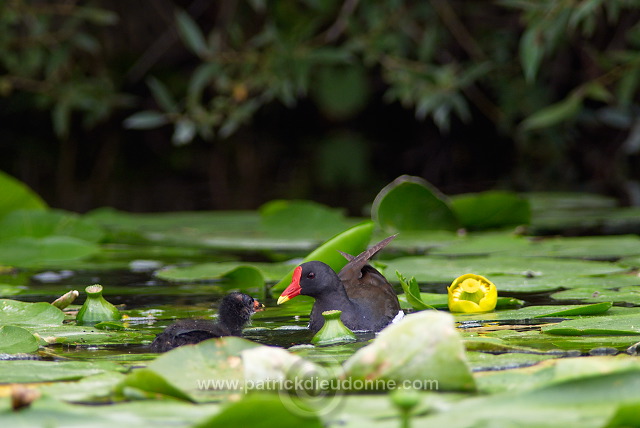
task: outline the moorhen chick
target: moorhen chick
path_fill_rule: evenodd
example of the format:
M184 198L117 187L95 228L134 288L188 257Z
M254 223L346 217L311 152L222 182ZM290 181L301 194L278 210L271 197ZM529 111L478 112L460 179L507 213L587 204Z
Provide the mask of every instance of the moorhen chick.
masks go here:
M219 309L219 321L215 322L211 320L201 319L185 319L177 321L166 328L162 333L158 334L150 346L152 352L165 352L177 347L188 344L195 344L208 339L226 336L241 336L243 327L250 319L251 315L260 309L262 305L250 296L239 292L232 292L222 299Z
M318 332L325 322L321 312L332 310L342 310L341 320L350 330L373 331L380 331L397 318L401 318L404 314L400 307L397 296L386 278L368 263L369 259L388 244L397 235L392 235L355 257L341 252L350 261L337 275L331 267L320 261L312 261L304 263L295 269L291 283L283 292L277 301L280 304L300 294L313 297L315 301L310 316L309 329L314 332Z

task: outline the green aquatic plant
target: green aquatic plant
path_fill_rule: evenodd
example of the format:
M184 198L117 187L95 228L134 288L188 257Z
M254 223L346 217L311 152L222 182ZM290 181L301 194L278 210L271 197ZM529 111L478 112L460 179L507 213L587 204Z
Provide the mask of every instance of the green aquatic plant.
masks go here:
M357 341L354 333L342 323L340 318L342 311L337 310L328 311L322 312L325 322L321 329L316 333L312 339L313 344L322 346L325 345L332 345L340 343Z
M76 321L78 325L94 325L100 322L107 321L115 321L120 320L121 316L120 312L114 305L110 303L102 296L103 288L100 284L95 284L90 286L86 287L87 298L76 317Z

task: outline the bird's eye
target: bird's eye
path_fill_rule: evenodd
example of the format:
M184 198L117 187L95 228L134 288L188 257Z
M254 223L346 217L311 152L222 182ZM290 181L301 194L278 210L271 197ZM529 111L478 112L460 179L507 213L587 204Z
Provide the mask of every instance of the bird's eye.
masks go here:
M310 272L307 274L307 278L312 279L316 278L315 277L315 273L314 272Z

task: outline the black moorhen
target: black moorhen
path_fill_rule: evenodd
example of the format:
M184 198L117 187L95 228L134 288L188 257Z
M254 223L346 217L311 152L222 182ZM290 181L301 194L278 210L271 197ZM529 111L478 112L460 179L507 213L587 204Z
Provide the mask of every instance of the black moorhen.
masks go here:
M208 339L226 336L242 336L242 328L249 320L252 314L259 310L262 306L258 301L247 295L239 292L233 292L223 298L219 308L219 321L215 322L211 320L201 319L185 319L177 321L169 326L155 338L149 348L154 352L165 352L177 347L188 344L195 344Z
M295 269L291 283L278 298L278 305L300 294L313 297L315 302L310 315L309 329L315 333L324 325L323 311L334 310L342 311L341 319L346 326L352 330L379 331L392 322L395 318L403 315L395 292L384 276L368 264L369 259L388 244L397 235L393 235L355 257L342 253L350 261L337 275L329 265L319 261L312 261L304 263Z

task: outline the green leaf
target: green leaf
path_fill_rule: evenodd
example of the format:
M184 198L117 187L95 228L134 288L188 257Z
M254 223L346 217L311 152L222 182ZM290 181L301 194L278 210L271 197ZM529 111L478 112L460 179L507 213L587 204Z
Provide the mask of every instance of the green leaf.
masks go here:
M216 415L197 424L193 428L213 428L217 427L224 428L235 426L239 427L268 428L277 426L279 428L298 428L302 426L306 427L319 428L325 426L312 408L293 398L294 402L289 402L285 405L283 399L276 394L247 394L239 401L230 403ZM297 406L297 411L292 411L291 405Z
M521 38L519 51L520 53L520 59L523 69L525 77L528 82L533 82L535 79L545 52L544 40L543 33L538 26L534 26L527 29Z
M404 291L407 302L411 305L413 309L419 310L430 309L434 309L433 307L424 303L421 297L420 290L417 282L414 277L407 281L407 280L400 272L396 271L396 276L397 276Z
M90 220L85 219L76 214L59 210L35 211L37 210L16 210L5 216L0 222L0 240L18 237L28 237L41 238L53 236L63 236L76 238L91 242L98 242L103 238L104 233L103 229Z
M24 328L10 325L0 325L0 353L7 353L11 354L18 353L28 353L37 351L39 347L38 341L34 335Z
M521 124L522 129L528 131L546 128L550 127L574 118L579 112L582 106L583 96L581 92L574 92L564 99L554 104L548 106L537 111L525 119Z
M541 330L546 333L558 335L640 335L640 314L630 314L628 315L619 315L591 317L572 320L564 321L556 325L544 326Z
M6 264L15 266L26 267L54 264L81 259L95 254L100 251L100 247L93 243L76 238L65 236L49 236L40 239L36 238L27 237L7 239L0 241L0 264Z
M64 313L59 309L48 303L42 302L34 303L24 302L6 299L0 299L0 325L40 326L41 325L61 324L64 319Z
M241 338L233 337L208 340L193 346L185 346L174 349L160 356L155 360L148 364L147 369L158 376L153 376L149 373L142 375L133 373L126 378L124 382L127 386L152 393L159 392L176 394L172 391L180 390L182 396L198 402L217 400L222 396L231 392L236 393L242 390L244 377L244 368L240 356L242 351L264 346ZM230 381L226 389L204 384L209 380Z
M306 256L302 262L317 260L321 261L329 265L337 272L349 262L337 251L342 251L353 255L357 255L366 249L368 243L370 242L374 227L374 223L370 221L366 221L351 228L335 236L324 243L319 247ZM291 280L294 268L293 266L288 274L272 287L272 295L276 295L287 287Z
M297 235L303 232L306 237L323 238L336 234L348 227L348 223L342 211L338 209L333 209L312 201L298 200L274 200L260 206L261 228L272 236L285 236Z
M200 57L206 57L208 53L208 47L204 35L196 23L189 14L179 9L175 14L177 27L180 35L186 45L192 52Z
M257 288L264 286L265 280L260 270L252 266L240 265L237 263L227 262L229 263L207 263L190 266L164 269L156 272L155 276L161 279L171 281L198 281L216 279L225 279L231 282L233 285L242 289Z
M406 175L397 178L379 192L374 201L372 208L372 217L377 224L384 229L390 231L439 230L456 230L459 225L446 197L440 194L436 189L423 179Z
M475 383L469 368L463 343L459 334L456 330L451 315L440 311L422 311L404 317L401 321L384 329L371 344L359 350L344 363L345 379L394 381L398 385L407 380L436 381L438 391L471 391L475 389ZM429 388L430 384L422 386L425 390Z
M152 92L154 98L160 107L167 112L172 113L177 113L178 109L178 106L174 98L171 94L168 88L159 80L153 77L149 77L147 80L147 84Z
M134 114L125 119L124 124L124 128L135 129L151 129L159 127L164 125L168 123L168 120L165 114L155 111L146 110L148 111L141 111Z
M0 170L0 189L3 189L0 193L0 219L9 213L15 210L44 210L47 206L45 202L25 184L5 173Z
M138 398L142 396L149 398L161 398L170 397L188 401L193 401L190 396L174 386L165 379L159 374L152 370L145 368L135 370L123 379L115 388L117 394L130 398Z
M550 296L556 300L578 300L586 302L604 302L608 301L620 304L627 303L625 304L640 305L640 283L640 279L636 279L638 285L622 287L616 290L604 288L597 286L571 289L554 293Z
M498 191L482 192L484 193L462 195L452 198L451 203L452 208L458 219L463 227L470 230L479 230L497 228L509 227L529 224L531 217L531 210L528 200L510 192Z
M593 315L600 314L609 310L612 306L612 302L604 302L600 303L587 305L579 305L575 307L567 309L561 309L544 314L540 315L536 315L536 317L555 317L574 316Z
M491 277L499 291L520 291L525 292L549 290L556 290L564 286L565 282L573 280L588 281L596 281L595 276L623 273L624 269L610 263L561 259L528 258L499 255L488 257L459 257L455 258L433 257L403 257L387 261L387 269L392 271L409 272L414 276L419 283L439 283L450 284L453 279L468 273L473 273L487 277ZM597 281L607 279L598 277Z
M8 361L3 361L0 365L0 378L3 382L12 383L51 382L56 381L81 379L86 376L90 376L112 371L126 371L126 368L116 363L108 361L91 362L81 361L49 361L27 360L12 360Z

